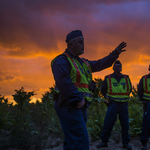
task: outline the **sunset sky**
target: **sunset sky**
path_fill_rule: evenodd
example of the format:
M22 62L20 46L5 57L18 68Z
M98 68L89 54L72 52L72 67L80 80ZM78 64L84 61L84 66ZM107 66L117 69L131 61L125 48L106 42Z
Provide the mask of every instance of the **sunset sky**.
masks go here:
M65 39L67 34L71 31L77 29L82 30L85 42L85 53L80 56L92 60L96 60L105 57L123 41L127 42L126 52L122 53L118 59L122 62L123 68L122 74L128 74L133 85L137 85L142 76L149 73L148 68L150 61L150 0L0 0L0 53L1 57L0 62L0 94L3 95L11 101L13 99L12 95L16 92L13 90L18 90L23 86L26 91L32 91L34 90L37 95L31 98L34 100L40 99L45 92L54 85L54 81L50 65L51 60L56 56L64 51L66 47ZM100 78L104 79L105 75L112 73L112 67L107 69L93 74L93 78Z

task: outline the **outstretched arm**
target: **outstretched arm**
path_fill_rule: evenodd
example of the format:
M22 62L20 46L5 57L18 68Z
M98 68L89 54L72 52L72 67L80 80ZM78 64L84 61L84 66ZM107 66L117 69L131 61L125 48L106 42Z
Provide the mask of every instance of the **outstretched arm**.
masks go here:
M92 69L92 72L95 72L100 71L109 67L112 66L112 65L116 60L119 56L120 53L125 51L127 51L123 49L126 47L126 43L125 42L121 42L123 43L120 43L118 47L116 47L116 49L111 53L107 56L103 58L96 61L91 61L87 60L89 63Z

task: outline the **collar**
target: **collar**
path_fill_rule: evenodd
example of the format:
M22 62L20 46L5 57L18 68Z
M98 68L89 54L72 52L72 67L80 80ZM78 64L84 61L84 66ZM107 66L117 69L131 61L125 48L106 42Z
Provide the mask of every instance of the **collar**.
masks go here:
M121 72L119 76L118 76L114 73L113 72L112 77L117 78L122 78L123 76Z
M65 51L71 58L76 59L80 61L82 59L80 57L76 56L75 56L72 54L66 49Z

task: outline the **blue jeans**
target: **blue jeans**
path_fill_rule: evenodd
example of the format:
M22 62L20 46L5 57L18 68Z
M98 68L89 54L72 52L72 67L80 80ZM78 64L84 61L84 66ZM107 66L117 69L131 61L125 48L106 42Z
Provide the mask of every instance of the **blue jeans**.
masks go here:
M117 119L117 114L119 114L119 119L121 124L122 130L122 143L124 144L129 142L130 140L129 131L128 133L129 128L129 124L128 107L128 102L119 102L111 101L109 105L108 106L107 112L105 118L103 128L103 130L101 134L101 140L104 142L108 142L109 138L110 138L111 132L115 123Z
M87 113L86 108L79 109L75 107L72 107L66 104L66 103L64 104L60 107L59 108L55 102L55 109L60 121L63 131L65 137L64 144L64 150L89 150L89 141L88 134L86 126L87 118Z
M141 136L141 141L142 143L146 143L147 142L150 135L150 102L147 103L147 108L143 115L142 127Z

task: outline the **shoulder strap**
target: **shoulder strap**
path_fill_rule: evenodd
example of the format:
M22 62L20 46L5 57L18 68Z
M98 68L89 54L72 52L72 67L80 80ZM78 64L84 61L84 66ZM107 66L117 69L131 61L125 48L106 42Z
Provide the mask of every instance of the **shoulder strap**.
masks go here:
M91 72L92 72L91 68L88 62L82 58L81 58L83 61L88 67Z
M127 77L127 75L124 75L126 81L127 87L127 93L129 93L129 85Z

